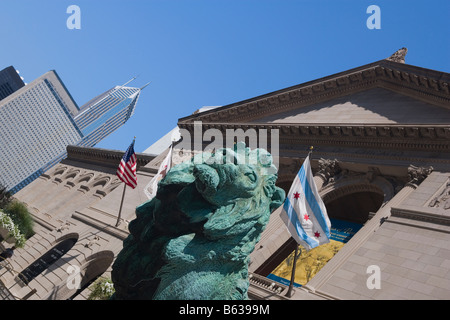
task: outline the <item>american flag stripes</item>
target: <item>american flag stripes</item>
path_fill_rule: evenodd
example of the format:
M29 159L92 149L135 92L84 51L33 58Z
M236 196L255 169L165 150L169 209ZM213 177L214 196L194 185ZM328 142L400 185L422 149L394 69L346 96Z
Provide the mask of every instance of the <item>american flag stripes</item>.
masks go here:
M134 151L134 139L133 141L125 153L120 163L116 173L120 180L126 184L134 189L137 185L136 164L137 159L136 155Z

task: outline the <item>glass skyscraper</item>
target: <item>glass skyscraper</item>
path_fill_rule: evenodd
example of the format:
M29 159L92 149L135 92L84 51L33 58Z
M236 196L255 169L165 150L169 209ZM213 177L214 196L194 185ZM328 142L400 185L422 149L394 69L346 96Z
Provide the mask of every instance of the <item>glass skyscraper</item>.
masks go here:
M0 71L0 101L2 100L19 89L25 85L23 81L16 70L13 66L10 66Z
M95 145L100 141L125 123L134 113L135 108L141 89L121 86L117 86L111 89L92 100L80 108L80 112L74 119L78 127L83 135L83 139L77 145L90 147Z
M93 147L100 141L121 126L131 117L134 112L141 89L123 86L117 86L98 96L79 108L55 71L50 71L0 101L0 181L11 193L15 193L31 182L60 161L66 157L66 146L71 145Z

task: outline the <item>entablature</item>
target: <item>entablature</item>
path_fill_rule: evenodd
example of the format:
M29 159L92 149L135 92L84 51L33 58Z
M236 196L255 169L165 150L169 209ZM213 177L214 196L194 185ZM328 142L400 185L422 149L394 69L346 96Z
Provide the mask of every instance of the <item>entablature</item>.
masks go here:
M373 124L314 124L310 125L300 124L234 123L202 123L201 126L202 133L209 129L219 129L225 137L227 130L236 130L241 129L245 133L252 129L257 135L260 130L265 130L269 142L274 130L278 130L279 140L279 144L313 143L313 145L327 145L366 148L380 148L385 149L408 150L443 152L450 152L450 125L427 125ZM194 128L195 123L179 123L180 129L185 129L190 133L191 137L197 133Z

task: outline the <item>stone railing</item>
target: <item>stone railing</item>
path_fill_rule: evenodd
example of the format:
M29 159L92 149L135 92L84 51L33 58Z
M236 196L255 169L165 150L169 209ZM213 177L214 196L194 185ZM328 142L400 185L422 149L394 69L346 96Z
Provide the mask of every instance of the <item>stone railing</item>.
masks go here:
M287 291L288 287L284 285L277 282L271 280L263 276L253 273L249 273L249 280L250 284L249 291L249 298L257 300L259 299L270 300L283 300L288 298L283 295Z

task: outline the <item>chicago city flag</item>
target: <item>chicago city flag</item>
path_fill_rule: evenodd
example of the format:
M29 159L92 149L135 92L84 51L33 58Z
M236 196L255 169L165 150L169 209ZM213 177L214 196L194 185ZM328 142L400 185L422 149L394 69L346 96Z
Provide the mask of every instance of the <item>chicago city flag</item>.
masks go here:
M172 165L172 157L173 145L171 145L167 154L165 158L162 162L160 166L157 174L152 178L148 184L144 189L144 192L148 198L149 199L151 199L156 196L159 181L162 180L170 169Z
M331 225L324 203L318 193L313 177L310 165L309 154L305 160L300 170L295 178L284 203L280 216L285 223L290 233L297 243L302 245L307 251L318 246L329 242Z

